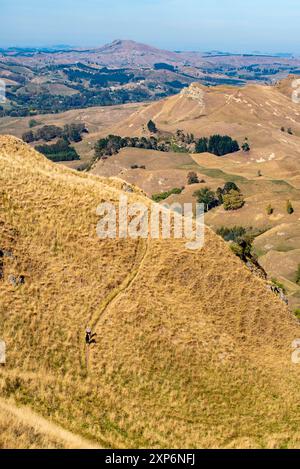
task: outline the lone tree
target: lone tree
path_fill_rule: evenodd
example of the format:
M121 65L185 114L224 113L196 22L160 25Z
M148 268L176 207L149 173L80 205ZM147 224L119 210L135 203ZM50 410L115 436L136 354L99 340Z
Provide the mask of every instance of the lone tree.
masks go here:
M242 207L245 203L243 196L240 192L235 190L231 190L231 191L224 195L223 198L224 209L227 210L236 210Z
M268 204L266 211L267 209L267 213L268 215L272 215L274 213L274 209L271 205L270 203L269 206Z
M199 179L196 172L192 171L190 172L189 172L187 177L188 183L188 185L196 184L199 183Z
M223 188L223 194L226 194L233 190L239 192L241 192L240 191L239 187L234 183L236 182L229 181L227 182L226 182Z
M288 214L292 214L294 213L294 209L291 202L288 200L287 203L287 212Z
M147 125L147 127L150 133L157 133L157 128L155 123L151 120L150 119Z
M251 148L250 147L249 143L246 141L242 144L242 148L243 152L247 153L248 152L249 152Z
M209 210L217 205L218 205L218 199L216 199L216 194L209 187L205 187L205 188L195 191L193 195L197 198L197 202L199 203L203 203L205 212L209 211Z

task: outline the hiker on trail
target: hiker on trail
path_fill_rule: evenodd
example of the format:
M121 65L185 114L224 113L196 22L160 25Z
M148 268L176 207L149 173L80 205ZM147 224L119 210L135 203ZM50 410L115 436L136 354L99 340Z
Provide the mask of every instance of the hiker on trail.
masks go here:
M94 338L97 334L95 333L93 334L91 329L88 327L86 330L86 334L85 339L86 345L89 345L97 342L96 341Z
M88 344L90 343L91 335L91 330L92 329L88 328L86 330L86 335L85 340L87 345Z

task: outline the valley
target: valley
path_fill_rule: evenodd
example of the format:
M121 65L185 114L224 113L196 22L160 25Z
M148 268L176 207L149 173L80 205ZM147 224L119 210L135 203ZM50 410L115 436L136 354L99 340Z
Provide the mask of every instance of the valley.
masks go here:
M62 162L70 168L86 169L94 174L106 177L118 177L142 189L149 197L176 189L179 193L170 195L164 202L196 202L195 192L206 188L215 191L229 182L235 183L243 195L246 204L238 210L224 210L223 205L212 208L206 215L206 223L217 232L223 227L231 228L240 226L258 235L253 242L253 252L269 276L284 286L293 312L300 308L300 287L297 283L298 253L300 248L299 227L300 192L300 152L299 148L300 126L300 107L291 100L293 78L289 78L274 85L248 85L242 88L226 87L206 87L196 83L176 95L154 103L136 103L119 106L91 108L59 114L36 116L37 124L32 131L43 128L46 124L61 127L75 123L85 125L88 130L80 142L72 144L80 156L80 160ZM95 143L110 134L128 137L157 141L166 146L167 141L172 143L167 145L168 151L131 147L121 148L117 153L95 160ZM239 144L240 150L220 157L207 152L195 154L195 147L191 146L188 153L184 141L192 133L195 139L215 134L230 134ZM29 129L30 118L1 118L0 123L0 133L21 136ZM158 133L151 134L146 126L150 119L155 123ZM191 171L197 174L198 182L189 185L187 176ZM241 147L246 140L251 151L243 151ZM292 205L293 213L287 213L288 200ZM288 269L284 264L285 259L290 264Z

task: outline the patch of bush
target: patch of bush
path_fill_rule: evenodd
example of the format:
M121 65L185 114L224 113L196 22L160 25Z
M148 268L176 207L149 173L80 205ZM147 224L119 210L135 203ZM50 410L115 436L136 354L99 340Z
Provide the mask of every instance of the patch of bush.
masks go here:
M223 204L224 208L226 211L231 210L236 210L243 207L245 203L243 196L239 191L235 190L230 190L229 192L224 195L223 196Z
M56 162L61 161L68 161L79 160L80 158L75 148L71 147L69 142L65 139L60 139L57 143L50 145L38 145L34 148L42 154L52 161Z
M275 278L272 278L271 280L273 284L274 285L278 288L281 289L284 294L287 294L287 291L285 286Z
M199 179L197 173L193 171L190 171L187 176L187 181L188 185L191 185L199 183Z
M243 237L246 233L247 232L245 228L241 226L235 226L231 228L226 227L222 227L215 232L222 237L225 241L237 241Z
M295 315L297 319L300 319L300 308L296 308L294 311L294 315Z
M31 128L35 127L39 125L39 122L38 121L34 119L30 119L29 122L29 128Z
M171 195L176 194L176 195L181 194L184 188L173 188L171 190L155 194L152 195L152 200L158 203L166 199Z

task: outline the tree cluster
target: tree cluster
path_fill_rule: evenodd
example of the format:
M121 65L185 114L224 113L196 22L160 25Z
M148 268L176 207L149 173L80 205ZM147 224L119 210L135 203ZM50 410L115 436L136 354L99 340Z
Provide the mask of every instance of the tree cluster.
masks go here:
M240 190L237 185L233 182L226 182L223 188L219 187L216 192L211 190L209 187L205 187L197 191L195 191L193 195L197 198L197 203L203 203L205 211L206 212L215 207L223 204L225 210L236 210L242 207L245 202Z
M201 153L208 152L216 155L217 156L221 156L239 151L240 149L238 142L227 135L223 136L217 134L207 138L208 137L203 137L196 141L195 149L196 153Z
M106 156L110 156L118 153L120 149L128 147L150 149L166 152L169 151L169 146L163 142L159 142L154 136L148 138L144 137L122 137L114 135L109 135L108 137L102 138L97 141L95 145L95 154L96 158L100 158Z
M88 132L84 123L72 123L64 126L63 128L58 126L52 125L46 125L40 128L35 131L31 130L24 133L22 137L23 141L27 143L31 143L35 141L43 140L49 142L54 139L59 138L65 138L69 140L69 141L78 142L82 140L82 134Z
M67 139L63 138L54 143L50 145L44 144L46 145L38 145L34 148L52 161L56 162L61 161L68 161L79 160L80 158L76 150L71 145L70 147L70 143Z

